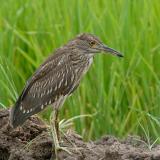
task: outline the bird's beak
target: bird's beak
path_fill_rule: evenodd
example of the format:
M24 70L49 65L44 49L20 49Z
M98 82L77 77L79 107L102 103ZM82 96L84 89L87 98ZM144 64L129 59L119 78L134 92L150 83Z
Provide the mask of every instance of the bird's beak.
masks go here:
M123 57L123 55L119 52L113 49L108 47L109 46L103 45L102 46L101 51L105 52L106 53L110 53L119 57Z

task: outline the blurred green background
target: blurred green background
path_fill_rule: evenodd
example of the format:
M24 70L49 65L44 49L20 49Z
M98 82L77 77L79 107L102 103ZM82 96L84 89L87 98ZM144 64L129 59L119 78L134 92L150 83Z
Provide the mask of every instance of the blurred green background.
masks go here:
M142 136L148 140L158 140L160 131L160 37L160 0L96 0L92 1L80 0L65 0L61 1L47 0L0 0L0 95L0 105L2 109L13 105L22 90L25 83L35 70L45 59L50 54L57 48L64 44L78 34L83 32L87 32L95 34L109 46L122 52L126 56L122 59L109 55L97 55L89 72L85 77L77 91L68 99L61 110L61 119L68 119L80 115L89 114L93 116L80 118L74 121L74 128L86 139L94 139L106 134L110 134L122 137L131 134L136 134ZM46 121L49 117L51 109L49 109L40 114Z

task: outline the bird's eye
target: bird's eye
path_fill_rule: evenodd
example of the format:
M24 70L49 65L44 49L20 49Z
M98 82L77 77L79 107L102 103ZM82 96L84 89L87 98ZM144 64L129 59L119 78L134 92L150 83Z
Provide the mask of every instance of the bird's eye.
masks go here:
M95 41L91 41L90 44L91 47L95 45L97 43Z

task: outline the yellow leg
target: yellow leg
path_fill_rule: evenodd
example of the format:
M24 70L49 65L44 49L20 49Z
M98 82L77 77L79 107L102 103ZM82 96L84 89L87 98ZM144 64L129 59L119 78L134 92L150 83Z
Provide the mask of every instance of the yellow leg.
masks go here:
M60 136L59 127L58 116L58 112L59 114L58 110L53 111L55 112L55 116L54 114L55 118L54 117L55 124L55 128L57 135L58 142L60 140Z
M55 151L56 158L58 158L58 151L61 150L65 151L70 154L72 153L66 149L68 148L64 147L61 147L59 144L59 137L60 139L59 130L58 115L58 110L54 110L53 113L51 121L52 126L51 130L52 132L52 136L54 141Z

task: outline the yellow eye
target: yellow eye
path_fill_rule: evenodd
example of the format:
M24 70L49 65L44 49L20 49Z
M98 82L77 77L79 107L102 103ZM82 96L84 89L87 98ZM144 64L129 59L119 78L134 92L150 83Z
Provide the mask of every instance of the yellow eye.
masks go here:
M91 41L90 44L91 47L95 45L97 43L95 41Z

